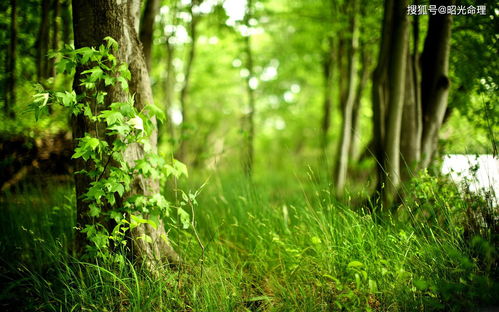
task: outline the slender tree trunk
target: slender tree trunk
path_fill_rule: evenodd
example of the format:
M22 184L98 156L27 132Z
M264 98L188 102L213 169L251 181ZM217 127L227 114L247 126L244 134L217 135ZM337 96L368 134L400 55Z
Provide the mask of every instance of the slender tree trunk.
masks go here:
M423 131L421 145L421 167L426 168L430 163L434 154L438 140L438 134L444 118L447 107L448 94L450 84L448 73L452 16L436 14L429 17L428 33L426 37L422 57L422 73L421 96L423 120ZM454 1L446 0L434 1L435 5L451 5Z
M50 26L49 18L50 12L50 0L42 0L41 5L41 19L36 46L37 55L36 53L38 79L41 81L47 79L49 75L49 64L47 54L48 54Z
M348 63L348 78L347 95L342 109L343 116L341 132L337 155L338 158L334 174L335 187L337 196L341 196L343 193L347 175L350 145L352 136L352 115L356 92L356 78L357 74L356 65L357 61L356 57L358 46L358 34L356 12L356 1L353 5L351 21L351 40L349 50L350 59Z
M51 48L54 52L59 50L59 23L58 19L60 14L60 0L53 0L53 2L52 7L53 5L52 14L52 31L51 44ZM56 73L55 70L55 58L51 58L49 64L49 69L50 75L54 77Z
M72 30L71 14L70 5L70 1L72 0L63 0L62 3L61 7L62 35L62 42L65 44L69 44L71 40Z
M130 92L135 95L135 105L139 111L153 101L149 77L137 32L137 22L138 16L131 14L138 5L138 1L102 0L73 0L73 13L75 48L100 45L106 36L112 36L119 44L119 50L116 54L117 60L128 63L132 78L129 85ZM132 231L133 252L139 261L145 264L152 272L159 272L159 266L165 263L174 263L179 260L178 256L161 236L166 235L164 225L161 221L156 229L148 225L141 225ZM88 208L86 203L81 199L81 195L87 190L90 181L83 175L75 175L75 179L77 195L77 224L80 228L89 223ZM133 183L131 192L127 196L135 194L153 194L159 192L159 182L150 178L136 177ZM84 136L86 132L97 135L93 125L85 116L79 115L72 121L74 140ZM106 104L128 100L126 93L117 86L108 86ZM133 144L123 154L124 159L131 164L144 156L143 145ZM78 77L85 68L78 66L73 86L77 93L82 92ZM76 164L76 170L88 169L93 164L79 160ZM152 133L150 140L150 144L154 151L156 147L157 133ZM152 243L148 243L138 237L145 234L152 238ZM100 135L103 140L104 131L100 131ZM83 239L80 234L79 239ZM157 122L153 119L153 123Z
M173 61L175 54L175 49L174 45L169 42L169 40L173 35L167 37L166 45L167 53L166 59L167 73L166 81L165 86L165 107L167 114L173 105L174 93L175 79L175 73L176 75L175 69L173 65ZM175 141L175 129L173 121L171 117L170 117L168 125L168 129L171 141Z
M188 133L189 124L190 120L187 101L189 93L191 78L192 69L196 55L197 45L196 43L197 39L197 25L199 20L199 16L193 12L193 8L196 3L192 2L189 8L191 17L189 33L191 40L191 47L187 57L184 75L184 83L180 92L180 103L182 115L182 124L180 128L180 145L176 157L177 159L185 161L187 155Z
M255 94L254 89L251 85L251 79L254 78L254 70L251 35L249 33L245 38L246 66L248 70L249 74L246 80L246 86L248 98L248 103L246 115L244 117L244 127L243 131L246 135L246 143L244 144L243 167L246 176L251 177L252 175L254 159L254 125L255 103ZM252 0L247 0L247 9L244 20L247 27L250 28L249 20L252 18Z
M143 46L144 53L148 71L150 71L151 67L151 52L153 39L154 25L155 18L158 12L159 8L159 0L147 0L145 6L140 25L140 40Z
M330 126L331 118L332 100L333 78L333 73L334 65L333 67L334 49L334 39L330 36L328 40L329 47L327 52L323 55L323 81L324 85L323 90L324 94L323 111L323 117L321 127L322 132L321 143L322 152L326 155L326 151L328 143L328 133Z
M357 161L359 157L359 147L361 134L359 120L360 122L360 113L362 96L367 84L369 79L370 57L365 44L361 43L360 47L362 58L362 68L359 72L360 77L360 81L357 87L354 103L352 111L352 138L350 146L349 154L349 158L353 161Z
M6 60L7 62L6 96L4 104L4 110L5 114L11 118L15 117L14 111L14 107L16 102L16 69L17 47L17 4L16 0L10 0L11 9L10 20L10 37L8 51Z

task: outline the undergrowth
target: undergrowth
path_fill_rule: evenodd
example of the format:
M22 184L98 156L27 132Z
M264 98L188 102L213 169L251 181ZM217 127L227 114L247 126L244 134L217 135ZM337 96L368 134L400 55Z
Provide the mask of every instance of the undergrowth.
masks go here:
M176 268L164 268L164 273L158 280L132 263L87 263L76 260L71 254L75 213L71 185L29 188L4 196L1 200L3 214L0 247L0 308L4 311L472 311L484 306L497 306L497 265L494 244L498 242L495 229L481 224L470 227L470 209L481 209L479 201L463 197L456 187L442 179L423 175L407 188L408 194L397 215L378 219L359 208L348 207L334 200L325 186L307 181L262 177L251 184L236 175L221 174L212 176L200 191L195 208L194 227L200 236L198 241L193 230L173 231L168 234L183 260ZM205 181L203 177L193 177L188 185L182 185L182 189L198 190ZM199 239L204 247L204 252L199 246ZM174 196L171 191L164 194Z

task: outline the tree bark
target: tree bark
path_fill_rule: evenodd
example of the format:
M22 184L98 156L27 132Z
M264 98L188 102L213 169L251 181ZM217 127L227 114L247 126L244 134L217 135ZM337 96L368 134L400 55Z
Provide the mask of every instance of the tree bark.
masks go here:
M159 9L159 0L147 0L145 6L140 25L140 40L143 46L144 53L148 71L150 71L151 67L151 52L153 40L154 25L155 19Z
M50 35L50 24L49 20L50 10L50 0L42 0L41 5L41 19L36 46L37 74L40 81L48 78L49 74L49 64L47 56L48 52Z
M51 44L51 48L54 52L59 50L59 23L58 19L60 14L60 0L53 0L53 2L52 7L53 5L52 14L52 31ZM51 58L53 59L50 59L49 67L50 75L54 77L56 73L55 70L55 58Z
M353 161L357 161L359 157L359 147L361 134L360 131L360 113L362 96L367 84L368 79L369 81L370 67L370 57L365 44L361 44L360 48L362 57L362 68L360 71L360 81L357 87L354 103L352 111L352 138L350 146L349 154L349 158Z
M428 33L426 37L422 57L422 73L421 94L423 121L423 131L421 145L421 167L426 168L430 163L434 154L438 140L438 134L444 118L447 107L448 95L450 84L448 73L452 16L436 14L429 17ZM450 5L454 1L444 0L434 1L435 5Z
M246 86L248 98L247 111L244 117L244 127L243 131L246 135L246 140L243 151L243 169L247 177L251 177L252 175L254 159L254 125L255 103L255 93L253 88L251 85L251 80L254 76L254 69L251 36L249 33L245 38L246 66L248 70L249 74L246 80ZM252 17L252 0L247 0L247 7L244 22L248 29L251 27L249 22Z
M342 104L342 115L343 113L341 134L337 152L337 162L334 174L334 179L337 196L341 196L343 193L347 175L350 145L352 137L352 115L356 92L356 79L357 71L356 67L357 59L356 55L358 47L358 34L356 12L356 2L354 2L352 6L351 15L351 37L349 50L350 50L349 56L350 58L347 69L348 75L347 95L344 104Z
M76 48L100 45L106 36L112 36L120 45L115 57L121 62L126 62L132 75L129 85L130 93L135 95L135 106L140 111L148 104L153 102L149 77L137 32L137 22L138 16L131 14L138 5L134 1L108 0L73 0L73 27ZM161 221L156 230L149 225L140 225L132 231L133 252L139 262L143 263L152 271L156 273L160 265L167 263L175 263L179 260L178 256L161 236L166 235L164 225ZM75 175L75 179L77 195L77 224L80 228L89 223L88 208L81 198L81 194L85 193L90 182L85 175ZM159 181L142 177L136 177L132 185L132 191L125 196L136 194L143 194L147 195L159 192ZM72 122L74 140L83 137L87 132L95 135L99 135L86 117L79 115ZM143 146L138 144L131 144L124 153L123 158L131 164L144 156ZM127 100L127 94L118 86L109 86L107 91L106 104ZM80 65L77 69L73 86L78 95L83 91L79 85L79 77L84 68ZM88 169L93 164L79 160L76 164L76 170ZM154 151L156 147L157 132L151 134L150 143ZM145 233L152 238L153 243L147 243L142 239L136 239ZM99 131L101 139L104 139L104 131ZM80 234L79 239L83 239Z
M420 77L419 52L419 18L417 15L413 17L413 52L407 54L407 68L404 107L402 122L404 126L401 131L401 145L400 150L402 158L400 163L401 169L401 175L402 181L407 181L414 175L419 165L421 154L422 122ZM416 0L415 5L419 4Z
M176 158L182 161L185 161L187 152L188 130L190 117L189 117L187 100L190 89L191 75L194 62L196 56L197 44L197 25L200 17L192 11L198 1L192 1L189 7L191 18L189 33L191 40L191 46L187 57L184 75L184 83L180 92L180 102L182 117L182 123L180 129L180 145L176 154Z
M378 170L378 182L377 191L382 197L384 209L388 209L397 193L400 177L400 135L405 83L408 34L408 22L406 12L406 1L385 0L385 8L382 37L378 65L373 76L373 121L376 159Z
M391 57L389 62L388 69L390 94L389 94L387 107L388 107L386 126L385 150L386 154L384 165L386 171L385 184L383 195L383 201L386 208L390 206L397 193L400 180L400 136L403 107L406 67L406 63L408 40L408 18L405 11L407 6L407 1L395 1L393 11L393 23L394 35L392 39Z
M16 101L16 70L17 48L17 4L16 0L11 0L10 3L11 7L10 22L10 37L7 56L6 60L7 64L6 95L4 106L4 111L7 116L11 118L15 118L14 108Z
M333 67L334 49L334 40L330 35L328 38L328 50L323 56L323 81L324 85L323 90L324 94L323 107L323 117L321 125L322 134L321 141L321 145L322 151L326 156L326 151L328 143L328 134L330 126L331 119L332 101L333 77L333 73L334 65Z

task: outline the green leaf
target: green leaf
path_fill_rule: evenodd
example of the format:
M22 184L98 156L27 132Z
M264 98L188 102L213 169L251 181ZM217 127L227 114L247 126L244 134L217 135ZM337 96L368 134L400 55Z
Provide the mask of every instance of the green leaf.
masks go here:
M108 126L114 125L114 124L122 122L124 120L124 116L118 111L112 110L105 110L101 112L99 116L100 118L104 119Z
M190 224L190 216L186 211L179 207L177 210L180 220L183 229L188 229Z
M113 37L107 36L104 39L104 40L106 43L106 48L110 50L114 49L116 50L118 49L118 45L117 41L112 38Z
M364 265L364 264L358 261L354 261L350 262L347 266L349 268L354 268L363 267Z
M429 286L427 282L424 280L414 280L413 283L416 288L417 289L421 291L422 291L426 290Z

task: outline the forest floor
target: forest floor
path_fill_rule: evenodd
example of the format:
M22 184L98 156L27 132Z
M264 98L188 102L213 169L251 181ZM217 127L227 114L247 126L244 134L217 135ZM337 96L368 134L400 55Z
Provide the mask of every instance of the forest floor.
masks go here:
M5 311L471 311L492 306L499 306L495 241L498 237L496 231L474 221L465 211L471 207L486 217L481 200L463 198L457 189L432 177L422 177L399 208L405 212L392 217L375 217L366 211L333 200L327 187L311 178L301 181L297 178L269 176L258 178L250 185L244 178L229 174L213 174L201 190L207 176L194 177L179 185L185 191L201 191L196 200L194 223L205 252L194 235L192 226L186 230L171 226L169 238L183 259L182 264L173 269L166 268L158 280L129 262L114 264L78 261L68 253L73 238L74 212L73 186L69 184L18 187L0 199L3 217L0 228L0 310ZM173 191L168 191L167 195L174 201Z

